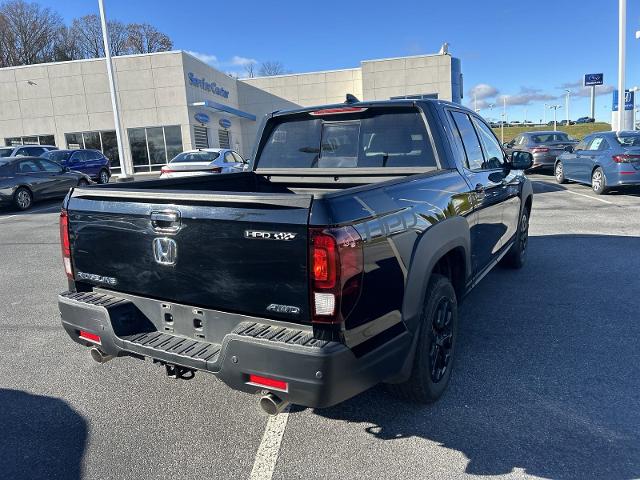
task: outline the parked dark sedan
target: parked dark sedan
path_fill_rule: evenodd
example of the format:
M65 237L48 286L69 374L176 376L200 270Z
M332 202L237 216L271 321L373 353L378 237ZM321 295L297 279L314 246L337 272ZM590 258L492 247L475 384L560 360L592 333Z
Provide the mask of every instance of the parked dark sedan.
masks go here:
M566 133L558 131L539 131L535 132L526 132L519 135L509 142L503 145L506 152L510 154L514 151L527 151L533 154L533 168L547 168L552 169L558 156L565 152L565 147L570 146L575 146L579 141L570 138Z
M99 183L104 184L108 183L111 175L109 159L104 156L99 150L85 149L77 149L75 150L63 150L51 151L43 154L42 156L72 170L84 173Z
M0 160L0 205L5 204L13 205L20 210L27 210L36 201L52 198L64 197L71 187L87 185L93 182L88 176L80 172L72 171L56 163L40 157L8 157Z

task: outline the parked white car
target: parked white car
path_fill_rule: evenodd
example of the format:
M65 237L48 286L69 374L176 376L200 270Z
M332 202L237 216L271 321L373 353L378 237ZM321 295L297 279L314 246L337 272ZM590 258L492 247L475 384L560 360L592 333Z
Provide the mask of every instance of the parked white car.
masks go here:
M209 174L228 173L243 172L248 166L248 161L242 158L238 153L230 149L208 148L182 152L175 157L165 166L161 170L161 178L172 178L198 175Z

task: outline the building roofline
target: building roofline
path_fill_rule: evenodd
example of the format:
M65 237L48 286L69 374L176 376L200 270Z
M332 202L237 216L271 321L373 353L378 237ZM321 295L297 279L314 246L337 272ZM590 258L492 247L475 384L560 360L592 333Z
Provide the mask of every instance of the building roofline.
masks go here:
M360 70L360 67L352 67L350 68L336 69L317 71L306 72L290 73L278 75L266 75L261 76L251 77L237 78L242 81L258 79L287 77L303 75L307 75L327 73L346 71L353 71Z
M105 57L97 57L93 58L79 59L74 60L50 62L38 63L5 67L0 68L0 70L17 69L35 67L49 66L62 64L66 64L96 61L105 60ZM168 51L157 52L138 54L132 54L116 56L112 56L112 59L136 57L161 55L166 54L187 53L182 50L172 50Z
M408 59L418 58L425 57L433 57L448 56L454 58L449 54L431 53L433 54L422 54L406 56L391 57L363 60L362 59L361 63L374 62L391 60Z

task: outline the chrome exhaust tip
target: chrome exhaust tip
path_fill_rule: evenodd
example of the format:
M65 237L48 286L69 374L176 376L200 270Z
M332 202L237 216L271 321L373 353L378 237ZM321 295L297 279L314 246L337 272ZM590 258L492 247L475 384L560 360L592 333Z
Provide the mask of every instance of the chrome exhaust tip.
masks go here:
M108 355L103 352L94 346L90 351L90 354L93 360L97 362L102 364L107 362L113 359L114 357L115 356Z
M282 412L289 404L289 402L283 400L271 393L267 393L261 397L259 401L259 405L262 410L269 415L276 415Z

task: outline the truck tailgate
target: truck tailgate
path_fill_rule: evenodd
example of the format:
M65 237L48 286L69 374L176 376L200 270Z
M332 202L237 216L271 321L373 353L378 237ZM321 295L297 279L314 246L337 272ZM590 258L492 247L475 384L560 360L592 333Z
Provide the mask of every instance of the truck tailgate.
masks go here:
M181 192L166 190L76 188L72 192L67 206L75 280L118 291L207 308L304 323L310 321L307 267L307 226L312 195Z

